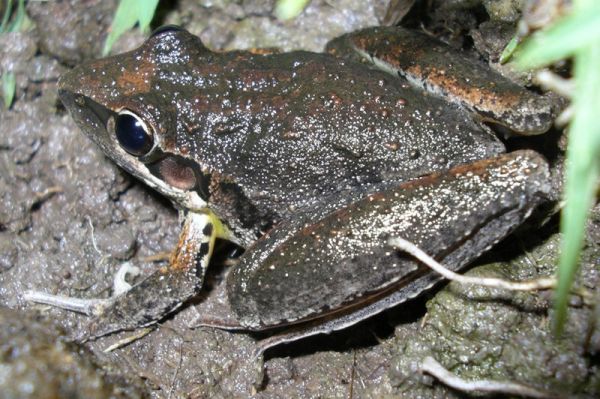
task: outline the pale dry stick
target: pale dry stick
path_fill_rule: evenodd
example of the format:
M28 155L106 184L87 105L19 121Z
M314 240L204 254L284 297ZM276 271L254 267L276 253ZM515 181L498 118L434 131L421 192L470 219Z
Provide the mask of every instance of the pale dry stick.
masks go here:
M555 124L558 128L562 128L569 124L572 119L573 119L575 112L575 107L574 107L570 105L566 107L565 107L556 118L555 120Z
M125 279L128 275L134 278L141 274L141 269L129 262L124 262L120 267L113 279L113 292L111 296L114 297L124 294L132 288L132 285Z
M428 255L422 250L412 243L400 237L395 237L388 240L388 244L408 253L447 279L464 284L471 284L517 291L529 291L550 289L556 286L556 278L542 278L521 282L512 282L497 278L465 276L454 272L445 267Z
M91 219L89 215L86 215L85 218L88 222L90 229L91 239L93 247L96 251L98 254L102 256L103 254L99 249L96 243L94 232L94 227Z
M34 193L34 199L31 205L32 208L36 205L40 204L45 201L53 195L59 193L61 193L63 190L61 186L52 186L48 188L47 188L43 191Z
M162 251L148 256L138 258L140 262L151 262L166 261L170 260L171 252L166 251Z
M575 83L574 79L565 79L547 69L545 69L538 72L535 76L535 82L547 90L551 90L569 99L572 99L575 88ZM574 106L570 105L561 110L560 115L557 116L555 120L555 125L559 127L564 127L571 121L574 113Z
M355 377L356 361L356 350L353 350L352 364L351 371L350 381L348 399L353 399L353 389Z
M428 255L414 244L402 238L396 237L388 240L388 244L410 254L433 270L449 280L465 284L471 284L518 291L528 291L554 288L557 280L553 278L543 278L522 282L512 282L497 278L474 277L461 275L449 270ZM432 357L426 357L421 364L421 370L435 377L446 385L465 392L477 391L514 394L536 398L555 398L555 396L518 383L488 380L468 381L462 379L448 371Z
M535 83L543 87L544 89L551 90L563 96L568 98L572 98L574 93L576 89L575 81L572 79L566 79L554 73L547 69L538 71L534 77Z
M33 290L27 290L23 292L22 297L24 301L40 304L50 305L52 307L56 307L87 315L88 316L96 316L101 314L104 308L105 300L101 299L92 299L74 298L51 294Z
M421 362L420 371L431 375L441 381L447 386L465 392L472 392L474 391L492 393L501 393L524 396L543 399L552 399L561 397L547 392L541 391L525 385L507 381L484 380L470 381L465 380L457 376L446 369L438 362L433 358L428 356Z
M91 316L100 316L112 302L116 296L122 295L132 287L125 279L128 274L134 276L139 274L140 270L129 262L124 262L115 275L113 283L113 295L109 298L105 299L97 298L89 299L68 297L59 295L49 294L43 292L32 290L28 290L23 293L23 299L26 301L49 305L69 310ZM107 255L102 255L101 262L107 259Z
M115 343L103 350L104 353L109 353L115 350L125 346L142 338L147 335L155 329L153 325L152 327L146 327L141 329L137 331L133 334L121 339Z

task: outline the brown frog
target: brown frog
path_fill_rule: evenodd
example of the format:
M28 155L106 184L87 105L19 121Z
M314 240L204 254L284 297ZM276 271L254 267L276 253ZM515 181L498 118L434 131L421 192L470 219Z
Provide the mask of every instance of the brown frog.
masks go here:
M551 127L552 111L549 101L514 84L423 34L399 28L374 28L335 39L326 55L301 51L260 55L245 51L219 53L208 50L197 37L175 26L156 31L141 47L133 51L81 65L61 78L59 96L81 129L116 163L170 199L180 212L183 232L168 264L124 292L102 300L78 300L28 292L27 298L95 315L84 335L93 337L155 323L199 292L217 238L229 240L247 249L229 273L224 287L231 317L216 319L207 314L205 324L258 331L290 324L288 333L264 341L259 350L284 342L345 327L420 294L440 278L387 242L397 236L413 242L452 269L462 268L516 228L549 191L547 163L535 152L525 151L503 154L504 146L480 121L494 122L526 135L540 133Z

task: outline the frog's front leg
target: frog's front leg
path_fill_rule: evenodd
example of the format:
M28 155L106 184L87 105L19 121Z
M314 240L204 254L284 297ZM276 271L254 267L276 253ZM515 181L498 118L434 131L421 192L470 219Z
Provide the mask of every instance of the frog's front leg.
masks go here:
M99 337L117 331L151 325L179 307L198 292L202 286L204 275L211 256L216 238L221 230L219 220L211 212L184 212L182 229L177 246L170 258L169 265L158 270L139 283L122 293L115 292L113 297L106 299L96 299L86 300L62 297L30 292L25 295L25 299L80 312L95 316L81 338Z

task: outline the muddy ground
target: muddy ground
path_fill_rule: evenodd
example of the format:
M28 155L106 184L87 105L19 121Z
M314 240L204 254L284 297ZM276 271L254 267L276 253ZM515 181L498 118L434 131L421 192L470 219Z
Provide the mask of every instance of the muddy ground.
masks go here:
M143 262L144 258L172 249L178 237L177 215L169 203L118 168L83 135L57 100L56 83L59 76L73 65L98 56L114 12L115 1L91 1L29 2L28 11L36 28L28 32L0 35L1 68L17 75L16 99L11 108L0 113L0 397L62 397L72 393L80 397L123 397L264 398L287 397L367 398L374 397L446 398L464 396L416 372L419 362L429 354L463 378L507 380L525 383L559 397L594 397L600 394L597 317L590 308L574 297L565 334L559 339L550 334L550 297L545 293L509 293L495 290L447 285L409 303L339 333L316 337L267 352L263 368L252 355L257 337L206 328L190 329L202 300L193 301L143 337L124 347L105 354L106 347L135 333L116 334L81 346L69 342L88 319L84 316L22 301L22 292L31 289L77 297L105 297L110 294L113 275L124 260L133 260L147 275L161 263ZM272 1L235 1L170 2L158 14L157 23L180 23L215 49L262 47L321 50L329 38L360 28L380 24L388 2L313 1L300 17L290 22L278 22L271 16ZM512 33L519 14L516 2L504 1L505 9L478 6L470 9L428 10L423 1L408 19L413 26L423 26L458 47L475 47L493 62ZM546 212L483 257L469 273L519 279L550 275L554 271L559 237L556 216L540 226ZM589 225L579 284L597 296L600 259L600 210L596 208ZM558 182L562 144L560 131L542 138L509 140L509 147L535 147L553 162ZM114 53L140 45L145 35L131 31L117 43Z

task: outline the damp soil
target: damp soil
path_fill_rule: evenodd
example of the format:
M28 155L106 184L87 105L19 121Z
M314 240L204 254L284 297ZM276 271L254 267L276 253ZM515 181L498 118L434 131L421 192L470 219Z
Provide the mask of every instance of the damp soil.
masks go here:
M70 341L86 323L87 316L24 302L21 294L30 289L56 294L86 298L110 296L114 274L124 260L135 262L146 276L162 264L146 258L172 250L178 238L178 218L170 203L118 168L80 132L57 99L56 79L74 64L99 56L117 1L91 1L29 2L28 13L36 28L28 32L0 35L0 67L15 74L17 81L15 102L0 113L0 397L38 397L45 387L53 387L59 396L67 392L70 397L237 398L317 397L340 398L403 397L428 398L466 397L417 372L419 361L430 355L464 378L507 380L524 383L560 396L597 397L600 391L598 315L574 296L566 332L560 339L551 335L550 297L545 293L511 293L489 289L443 285L408 304L392 309L349 329L326 336L315 337L268 351L263 363L253 357L257 336L205 328L190 328L202 306L201 296L130 344L106 354L105 348L140 331L117 334L81 345ZM313 1L298 19L279 23L272 15L272 0L172 2L160 11L157 23L181 23L215 49L271 47L320 51L328 40L345 32L381 23L388 1ZM476 49L493 64L520 16L513 2L482 2L451 2L456 8L429 8L419 0L405 23L426 28L457 47ZM545 211L478 261L469 274L524 279L553 274L558 250L558 222ZM597 297L600 266L600 209L596 207L589 223L578 283ZM558 198L562 151L559 132L529 142L515 139L514 147L534 146L553 161ZM145 35L134 31L125 35L114 48L115 53L140 45ZM498 3L505 3L505 11L497 11Z

